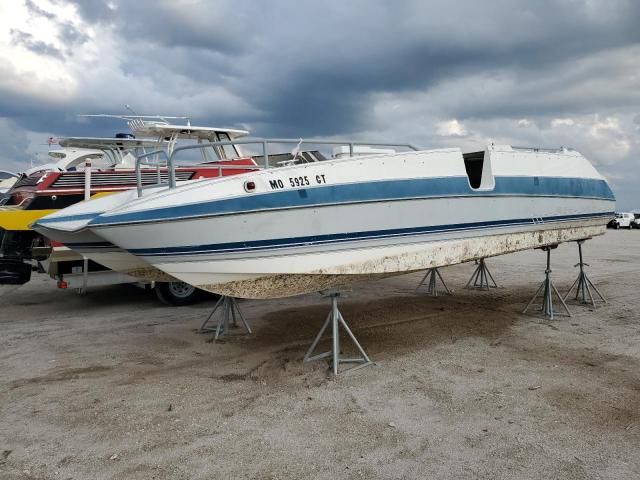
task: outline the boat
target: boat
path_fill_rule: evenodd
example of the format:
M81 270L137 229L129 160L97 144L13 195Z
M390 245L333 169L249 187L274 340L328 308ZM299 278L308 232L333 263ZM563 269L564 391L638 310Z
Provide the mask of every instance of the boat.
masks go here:
M164 166L160 171L161 176L153 186L142 177L136 190L136 172L132 170L130 181L126 184L127 190L81 202L43 217L30 226L33 230L65 247L70 250L110 269L149 282L174 282L178 280L135 256L97 236L86 227L92 219L105 212L125 204L141 195L145 196L167 190L167 170ZM236 175L256 170L258 166L252 158L241 154L239 149L219 149L214 146L201 164L176 169L178 185L221 176ZM187 129L183 126L165 124L146 128L145 134L178 139L197 139L200 145L204 142L217 142L221 138L236 139L249 134L244 130L191 126ZM77 143L83 140L62 140L63 144ZM171 144L166 152L170 154L172 150ZM156 174L151 172L152 177Z
M48 162L43 165L33 166L22 172L4 196L0 211L0 230L2 238L0 245L0 284L22 284L30 280L32 268L31 260L43 258L37 251L42 248L49 249L46 240L28 227L32 222L45 215L78 202L87 197L85 165L93 163L95 167L93 186L89 191L91 195L110 191L114 179L119 177L121 168L126 169L136 161L135 149L147 147L157 148L157 141L131 139L128 134L123 134L121 138L103 139L111 144L108 154L96 148L80 148L76 146L64 146L56 144L47 154ZM108 180L105 175L116 174ZM135 183L135 177L131 180Z
M114 138L71 137L57 140L59 148L49 152L51 163L26 170L8 193L8 200L0 213L0 229L5 237L0 252L0 283L22 284L30 279L33 259L47 263L49 275L58 279L59 285L67 286L63 277L71 278L79 268L97 274L105 270L105 265L81 248L74 250L54 239L58 237L52 228L47 232L50 237L30 228L34 221L70 205L78 206L81 200L121 192L126 196L126 191L136 187L146 188L168 180L167 169L161 166L162 154L170 153L179 140L189 139L203 145L212 141L229 140L248 134L245 130L204 127L171 124L166 120L180 117L116 116L128 120L132 134L119 134ZM238 158L237 152L231 159L225 158L235 150L215 147L200 149L202 164L178 167L175 172L179 182L244 172L242 168L252 165L252 161ZM136 158L144 154L153 164L136 170ZM120 275L115 283L126 281L137 281L134 277ZM170 281L168 275L162 274L153 279ZM231 164L237 164L235 169L224 169ZM99 199L113 205L112 200ZM91 260L89 265L85 264L87 259Z
M141 258L170 275L199 288L227 296L246 298L274 298L345 287L355 282L439 267L603 234L614 209L615 198L607 182L584 156L572 149L525 148L491 144L481 151L463 153L459 148L386 152L358 156L349 144L350 154L318 162L290 163L279 168L267 168L241 176L205 180L138 198L94 218L87 226L93 233Z

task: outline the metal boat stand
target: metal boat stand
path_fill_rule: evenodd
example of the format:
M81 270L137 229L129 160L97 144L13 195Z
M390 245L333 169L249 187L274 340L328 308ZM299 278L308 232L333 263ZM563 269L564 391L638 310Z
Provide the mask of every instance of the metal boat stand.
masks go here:
M542 282L533 298L529 302L522 312L524 315L541 293L542 298L542 305L540 309L544 316L552 320L554 319L554 316L572 316L566 304L553 283L551 279L551 273L552 271L550 265L551 251L559 246L557 244L544 247L541 247L541 250L545 251L547 256L547 263L545 273L545 280ZM553 304L553 295L554 291L563 308L566 313L562 312L554 311Z
M329 362L331 366L334 376L366 366L371 365L371 361L346 323L337 305L340 292L320 292L331 299L331 309L322 327L316 336L312 344L306 353L303 362L307 363L325 358L330 358ZM361 356L358 357L346 358L342 356L340 345L340 325L345 330ZM331 334L332 338L331 349L328 351L314 355L314 351L325 331L331 324ZM341 371L339 369L340 364L356 364Z
M451 295L452 293L448 288L441 275L438 268L434 267L427 270L423 278L416 288L417 292L426 282L427 286L427 294L430 296L437 297L439 293L443 293L447 295ZM442 284L443 290L440 290L438 286L438 278Z
M234 297L221 296L208 317L203 323L197 333L209 333L216 332L212 341L216 341L222 336L226 336L229 334L230 322L232 327L238 327L236 313L240 318L248 333L251 334L252 330L242 313ZM207 326L214 316L217 311L219 311L218 319L215 327Z
M579 256L579 263L575 264L574 267L579 267L579 273L578 277L573 284L564 297L565 303L575 287L575 297L570 299L581 304L590 304L595 308L598 303L607 303L607 301L596 287L591 281L584 270L584 266L590 266L583 261L582 246L583 243L591 238L587 238L585 239L577 240ZM595 294L592 293L592 289Z
M467 289L476 289L489 290L492 288L498 288L498 286L487 266L484 257L476 261L477 267L464 288Z

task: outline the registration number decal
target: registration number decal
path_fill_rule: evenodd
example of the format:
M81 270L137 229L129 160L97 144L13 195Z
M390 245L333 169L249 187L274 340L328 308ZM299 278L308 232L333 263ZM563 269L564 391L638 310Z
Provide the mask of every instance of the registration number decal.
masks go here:
M285 180L281 179L274 179L269 181L269 184L272 190L277 190L287 188L295 188L316 185L326 184L325 174L318 174L314 176L309 176L305 175L303 176L287 177Z

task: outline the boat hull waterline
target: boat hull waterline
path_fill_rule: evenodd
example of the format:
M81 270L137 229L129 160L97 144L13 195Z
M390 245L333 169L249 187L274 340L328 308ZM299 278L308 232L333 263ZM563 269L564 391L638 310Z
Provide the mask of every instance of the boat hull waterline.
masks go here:
M270 298L301 294L369 279L399 274L600 235L614 210L614 197L606 182L583 156L571 154L542 155L508 151L487 151L481 188L471 188L460 150L451 149L415 153L344 159L262 171L245 177L206 181L198 185L177 188L131 202L94 218L87 227L101 238L124 249L170 275L204 290L243 298ZM245 181L255 182L255 194L244 191Z

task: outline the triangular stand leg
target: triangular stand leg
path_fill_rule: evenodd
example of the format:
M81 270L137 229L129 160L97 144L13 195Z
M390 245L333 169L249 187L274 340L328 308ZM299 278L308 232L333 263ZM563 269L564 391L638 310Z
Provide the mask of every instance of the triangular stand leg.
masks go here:
M498 286L489 270L483 257L477 263L477 267L464 288L469 289L479 289L488 290L492 288L497 288Z
M526 306L522 313L526 313L538 297L540 294L542 297L542 304L540 310L544 316L552 320L554 319L554 316L572 316L566 304L553 283L551 279L551 275L550 260L551 250L557 248L557 244L552 246L542 247L542 250L546 252L547 256L547 266L545 272L545 279L540 286L533 297ZM553 296L554 292L565 312L554 311L553 304Z
M328 315L326 320L304 357L304 363L327 358L329 358L332 369L334 375L336 375L372 364L369 358L346 323L338 308L337 304L338 292L332 292L327 295L331 300L331 310ZM341 356L340 345L340 325L345 330L360 355L359 357L345 358ZM332 341L330 350L319 354L313 354L316 348L326 330L331 325L331 331ZM339 366L342 364L355 364L354 366L340 371Z
M213 340L218 340L220 337L228 335L230 326L237 327L237 315L250 335L252 330L242 313L235 298L226 296L221 296L208 317L197 332L202 333L210 333L215 332ZM214 317L216 313L219 313L215 328L207 325Z
M429 268L426 272L423 278L416 288L416 291L420 289L423 285L427 284L427 295L437 297L439 293L444 293L451 296L451 291L449 290L440 273L438 268ZM442 285L442 290L440 290L438 284L438 279Z
M566 302L575 287L575 297L570 299L581 304L590 304L595 308L598 303L607 303L606 300L597 288L591 281L584 270L584 266L590 266L583 261L582 245L587 239L577 240L577 242L579 253L579 263L573 266L575 267L579 267L579 273L578 277L573 284L564 297Z

